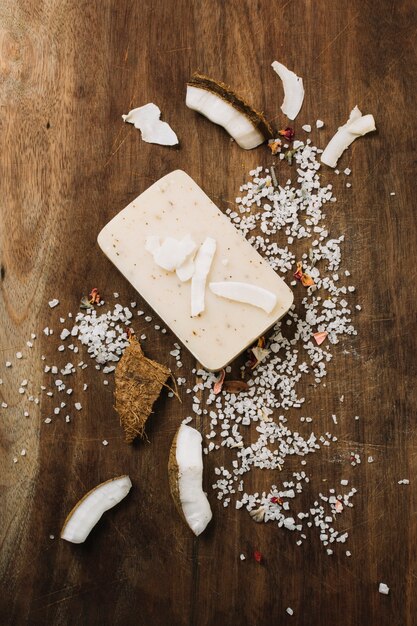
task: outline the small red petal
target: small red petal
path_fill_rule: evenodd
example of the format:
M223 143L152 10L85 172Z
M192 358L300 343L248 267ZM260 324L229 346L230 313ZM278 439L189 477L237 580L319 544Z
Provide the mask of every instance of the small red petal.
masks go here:
M226 370L222 369L220 375L218 379L215 383L213 387L213 393L217 395L221 392L223 385L225 377L225 371Z
M262 555L259 551L255 550L253 554L255 560L259 563L261 563L262 559Z

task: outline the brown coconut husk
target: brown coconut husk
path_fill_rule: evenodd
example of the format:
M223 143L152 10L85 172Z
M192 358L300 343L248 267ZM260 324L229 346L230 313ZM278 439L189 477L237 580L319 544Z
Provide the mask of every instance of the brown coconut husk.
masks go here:
M146 422L152 412L152 407L159 396L171 373L169 368L145 356L138 341L133 336L116 368L115 373L115 408L119 415L121 424L124 429L126 442L131 443L137 436L144 438L144 431Z
M205 75L195 72L187 84L194 87L206 90L215 94L233 106L237 110L248 118L255 128L259 130L266 139L264 140L273 138L273 129L261 112L259 112L254 109L224 83L215 80Z
M181 503L179 488L179 469L176 457L177 440L178 436L178 429L172 443L169 454L168 468L168 472L169 484L172 497L174 501L176 507L180 515L186 524L188 524L184 515Z

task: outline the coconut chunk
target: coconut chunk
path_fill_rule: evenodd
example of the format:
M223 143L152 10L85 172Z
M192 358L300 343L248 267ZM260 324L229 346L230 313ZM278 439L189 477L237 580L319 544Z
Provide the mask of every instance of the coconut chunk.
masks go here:
M171 146L179 143L177 136L168 123L164 122L160 120L161 112L158 106L153 103L149 103L143 106L133 109L126 115L122 115L122 119L126 122L131 123L141 131L142 138L145 142Z
M195 255L195 250L184 262L181 266L176 269L176 274L179 279L183 282L185 282L191 279L194 273L195 265L194 261Z
M348 121L344 125L339 128L324 150L321 157L321 162L330 167L335 168L339 159L343 153L353 141L359 137L376 130L375 120L372 114L363 115L356 105L351 112Z
M125 475L107 481L100 484L86 494L75 506L71 511L65 521L61 533L61 538L73 543L80 543L84 542L86 538L105 512L119 503L129 492L132 486L129 476Z
M290 120L294 120L297 116L302 106L304 98L304 94L303 79L277 61L274 61L271 65L282 81L284 90L284 99L281 108L283 112Z
M223 281L209 283L209 287L212 292L221 297L251 305L262 309L269 314L275 307L277 300L276 294L256 285L246 283L230 281Z
M272 129L261 113L256 111L226 85L201 74L195 73L187 85L186 106L200 113L216 124L222 126L242 148L248 150L256 147L272 137Z
M203 469L202 446L202 438L200 433L192 427L182 424L176 434L171 449L168 468L171 491L174 501L179 511L195 535L200 535L212 518L210 505L202 487Z
M197 247L190 235L186 235L180 240L170 237L166 237L161 244L159 241L159 237L151 236L146 239L145 249L153 255L155 263L163 269L170 271L174 271L183 265L187 258L195 252Z
M191 287L191 316L194 317L203 312L205 308L205 291L207 278L210 271L213 259L216 249L216 240L210 237L207 237L199 249L196 256L194 272L192 276Z

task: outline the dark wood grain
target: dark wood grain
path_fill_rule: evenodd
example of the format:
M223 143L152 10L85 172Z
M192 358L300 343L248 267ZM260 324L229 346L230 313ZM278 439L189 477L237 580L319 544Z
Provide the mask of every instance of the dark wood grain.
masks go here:
M10 407L1 413L1 573L0 620L2 624L192 626L263 624L413 626L417 623L416 368L415 261L416 251L415 184L416 149L415 80L416 5L412 0L368 2L356 0L113 1L4 0L0 8L1 254L1 394ZM364 311L357 318L358 336L337 347L325 388L306 391L318 431L330 429L329 415L338 408L337 448L318 452L308 463L312 495L320 489L323 478L333 482L347 475L358 489L354 508L343 518L350 535L351 560L342 553L328 557L315 534L299 548L292 536L271 525L255 525L244 512L224 508L211 491L215 466L223 457L207 458L205 478L215 518L204 536L194 540L178 516L169 494L166 464L172 437L182 418L191 413L190 397L183 393L183 405L161 397L148 429L150 442L127 446L114 412L111 385L106 389L92 367L84 372L89 385L80 414L68 425L61 418L46 428L42 420L51 405L45 400L24 419L16 386L26 376L35 389L49 381L42 368L41 354L57 362L56 344L43 337L41 329L57 317L46 302L58 295L61 311L76 310L80 296L96 284L109 299L116 290L125 303L139 298L98 250L95 237L105 223L152 182L176 168L185 169L224 210L233 201L250 168L271 162L264 148L244 153L218 128L184 107L185 81L197 69L229 84L271 120L280 120L281 89L269 66L276 57L305 77L306 99L297 126L320 117L327 122L319 139L323 143L356 103L375 116L379 132L356 143L342 162L352 168L352 190L331 174L338 200L329 219L332 228L347 235L342 249ZM135 486L128 498L102 520L87 543L77 547L56 539L67 512L82 494L99 482L125 472L131 476ZM121 114L149 100L157 103L182 140L178 150L143 143L134 128L121 124ZM147 341L148 356L165 360L173 339L154 332ZM34 330L39 336L31 353L9 370L2 363L23 346ZM351 449L375 456L375 463L352 468L348 461ZM266 556L263 564L240 560L238 554L258 548ZM261 491L271 485L271 477L259 472L251 480ZM376 590L382 580L392 588L388 598ZM183 361L189 377L195 362L185 353ZM12 459L24 446L28 454L14 466ZM398 487L398 479L410 478L409 487ZM284 613L287 606L294 608L294 617ZM74 388L82 395L81 377Z

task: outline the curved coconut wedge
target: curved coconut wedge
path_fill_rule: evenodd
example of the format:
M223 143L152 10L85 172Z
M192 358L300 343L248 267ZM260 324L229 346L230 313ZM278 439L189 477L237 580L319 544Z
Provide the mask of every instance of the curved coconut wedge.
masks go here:
M129 476L125 475L107 481L100 484L90 491L76 504L67 517L64 523L60 536L67 541L78 544L84 542L86 538L105 512L119 503L129 492L132 486Z
M282 81L284 90L284 100L281 106L281 110L290 120L294 120L297 116L302 106L304 98L304 90L302 78L297 76L296 74L277 61L274 61L271 65Z
M341 126L328 144L321 156L321 162L333 168L336 167L339 158L352 142L359 137L376 130L375 120L371 114L363 115L356 105L351 112L348 120L345 125Z
M209 502L202 488L203 461L202 456L202 437L196 429L183 424L178 430L173 441L170 452L168 470L171 493L178 510L195 535L201 535L212 518L212 514Z
M218 82L202 74L194 73L187 85L186 103L187 107L199 112L213 122L223 127L241 147L247 150L255 148L273 136L273 130L262 114L256 111L241 98L232 91L224 83Z
M213 282L209 284L210 290L215 294L221 297L251 305L261 308L268 314L274 309L277 302L276 294L256 285L246 283L230 281L223 281L221 282Z

